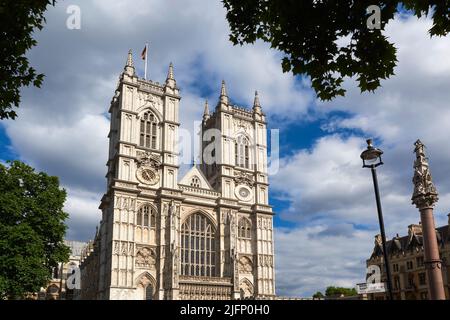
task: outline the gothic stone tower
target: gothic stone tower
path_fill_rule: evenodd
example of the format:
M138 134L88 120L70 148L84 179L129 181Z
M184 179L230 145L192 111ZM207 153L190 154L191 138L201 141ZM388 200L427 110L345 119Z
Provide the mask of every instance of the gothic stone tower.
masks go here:
M137 77L130 52L110 107L111 121L107 181L107 191L101 200L102 219L91 254L99 258L84 261L97 261L91 266L81 266L82 270L97 270L82 278L89 278L97 299L234 299L274 295L274 266L272 212L268 200L266 123L257 96L252 112L230 105L223 85L219 104L212 115L205 109L203 131L213 127L221 132L215 152L221 155L214 164L193 166L178 183L178 138L180 97L171 63L164 85ZM208 150L205 142L203 153Z

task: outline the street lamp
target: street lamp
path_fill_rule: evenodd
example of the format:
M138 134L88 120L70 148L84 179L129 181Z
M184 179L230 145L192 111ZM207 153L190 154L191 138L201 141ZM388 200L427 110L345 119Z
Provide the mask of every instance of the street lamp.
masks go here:
M369 168L371 169L374 187L380 229L382 240L383 254L386 271L387 281L388 296L390 300L393 300L392 288L391 283L391 277L389 265L388 256L386 248L386 241L384 225L383 217L380 199L377 176L376 169L379 166L383 164L381 157L383 151L377 148L373 147L372 143L372 139L367 139L367 149L362 152L360 157L363 161L363 168Z

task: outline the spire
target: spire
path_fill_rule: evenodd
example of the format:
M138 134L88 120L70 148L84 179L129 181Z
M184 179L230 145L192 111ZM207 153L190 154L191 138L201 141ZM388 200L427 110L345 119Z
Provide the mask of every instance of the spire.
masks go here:
M257 113L261 113L261 107L259 99L258 93L256 90L255 93L253 108L253 111Z
M172 61L171 63L170 61L169 68L167 78L166 80L174 80L173 65Z
M209 108L208 101L206 98L204 108L203 120L206 121L208 118L209 120Z
M133 50L129 49L127 60L126 66L133 67L134 67L133 59L132 55L132 51Z
M126 73L130 76L131 76L135 75L135 71L133 59L132 54L132 50L130 49L128 53L127 60L124 70L125 70L125 74Z
M172 62L170 62L168 71L166 81L166 86L170 87L171 88L175 88L176 86L176 82L174 78L174 75L173 66Z
M225 82L226 81L222 80L221 90L220 97L220 102L226 104L228 104L228 98L226 89Z
M416 159L414 163L414 176L413 178L414 190L412 198L412 203L416 205L416 207L420 209L422 208L433 207L438 200L438 194L436 189L432 181L431 174L429 168L428 160L425 155L425 151L424 150L425 146L419 139L414 143L415 147L414 151L416 154Z

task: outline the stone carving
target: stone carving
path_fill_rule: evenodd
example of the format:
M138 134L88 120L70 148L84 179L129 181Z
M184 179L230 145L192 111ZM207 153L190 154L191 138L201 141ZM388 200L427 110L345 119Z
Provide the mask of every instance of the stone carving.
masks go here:
M134 244L130 242L128 246L128 253L129 255L133 255L134 253Z
M140 106L144 106L148 105L158 110L160 110L162 106L163 102L161 98L157 96L149 94L143 92L139 92L139 97L138 95L139 100L139 104Z
M241 299L251 298L253 296L254 292L253 286L248 279L243 279L245 280L242 280L239 286L240 287L240 291Z
M134 207L135 200L131 198L125 197L120 197L120 196L115 198L115 208L128 210L132 210Z
M128 253L127 243L126 242L122 242L122 247L121 254L123 255L127 255Z
M119 254L120 252L120 242L115 241L114 246L114 254Z
M157 153L145 152L137 151L137 158L138 166L141 167L141 166L150 167L155 169L159 169L161 166L160 155L156 154Z
M252 273L253 271L253 265L251 259L245 256L244 256L239 259L239 263L238 267L239 273Z
M242 129L246 132L249 132L251 130L250 125L248 122L240 119L235 119L235 125L238 129Z
M380 234L377 234L375 237L375 242L374 240L375 246L383 247L382 246L382 238Z
M139 249L136 255L135 265L138 267L154 268L156 260L156 255L154 250L150 248L146 247L144 247Z
M237 172L235 177L234 178L236 185L246 185L250 187L253 187L255 183L253 179L252 175L244 172Z
M413 178L414 190L412 198L412 203L416 205L417 208L422 208L433 207L438 200L438 194L436 189L432 181L431 172L430 174L429 166L424 150L425 147L421 141L417 140L415 143L415 147L416 159L414 163L414 176Z

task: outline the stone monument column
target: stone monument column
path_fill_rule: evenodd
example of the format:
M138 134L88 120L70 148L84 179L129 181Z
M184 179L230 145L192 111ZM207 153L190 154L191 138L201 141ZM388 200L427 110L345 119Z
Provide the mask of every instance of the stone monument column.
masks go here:
M422 227L424 252L424 262L427 272L429 284L429 299L434 300L445 300L445 295L442 273L442 262L440 258L439 249L437 241L435 225L433 213L433 208L438 199L438 193L433 183L427 159L424 150L425 147L421 141L417 139L415 146L416 159L414 163L414 175L413 179L414 189L412 201L420 211Z

